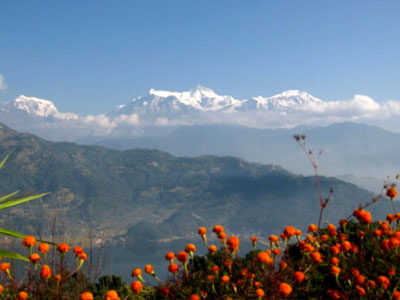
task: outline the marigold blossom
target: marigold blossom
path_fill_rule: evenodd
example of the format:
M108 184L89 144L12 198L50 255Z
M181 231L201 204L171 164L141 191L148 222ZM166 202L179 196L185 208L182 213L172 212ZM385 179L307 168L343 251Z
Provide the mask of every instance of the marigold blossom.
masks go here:
M256 295L261 298L265 296L265 293L263 289L259 288L256 290Z
M80 300L93 300L94 298L92 293L90 292L85 292L80 295Z
M24 300L28 299L28 294L24 291L22 291L18 293L18 300Z
M64 254L69 251L70 248L68 244L64 243L60 243L57 247L57 250L62 254Z
M190 296L190 300L200 300L200 296L197 295L197 294L193 294Z
M304 273L300 271L296 271L294 274L294 280L300 283L305 280L305 277Z
M44 279L50 278L52 274L52 272L49 266L47 265L42 265L41 268L41 277Z
M104 300L120 300L120 298L118 294L115 290L111 290L107 291L105 295Z
M50 245L46 243L40 243L38 247L38 250L43 254L47 253L50 249Z
M174 263L170 263L169 268L168 266L168 271L172 273L177 273L179 269L179 266L178 265Z
M25 236L22 243L23 246L30 248L36 245L36 240L33 236L29 235L27 236Z
M228 238L227 242L228 248L232 251L237 251L239 247L240 243L239 237L238 239L236 236L232 236Z
M221 282L224 283L228 283L230 281L230 277L227 275L225 275L221 277Z
M396 197L398 193L397 192L396 188L393 186L391 186L387 188L386 192L386 196L392 199Z
M209 252L213 254L217 252L218 250L217 246L213 245L210 245L208 248Z
M196 246L193 244L187 244L185 248L185 251L188 252L192 252L192 253L196 251Z
M181 251L177 254L177 258L180 262L185 263L187 261L188 257L187 253L185 251Z
M289 284L285 282L281 282L279 285L279 292L282 296L287 297L292 293L292 288Z

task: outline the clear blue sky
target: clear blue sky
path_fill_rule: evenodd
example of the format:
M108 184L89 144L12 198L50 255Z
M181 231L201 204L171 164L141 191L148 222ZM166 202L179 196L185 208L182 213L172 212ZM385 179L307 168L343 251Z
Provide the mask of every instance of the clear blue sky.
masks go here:
M242 98L260 95L268 96L289 89L305 90L324 100L347 99L356 94L365 94L381 101L392 99L400 100L400 1L233 1L148 0L138 1L0 1L0 72L4 77L9 89L0 91L0 100L10 101L21 94L52 100L61 111L72 111L83 114L107 112L119 104L127 103L132 98L146 93L150 88L172 90L187 90L199 84L213 88L216 92Z

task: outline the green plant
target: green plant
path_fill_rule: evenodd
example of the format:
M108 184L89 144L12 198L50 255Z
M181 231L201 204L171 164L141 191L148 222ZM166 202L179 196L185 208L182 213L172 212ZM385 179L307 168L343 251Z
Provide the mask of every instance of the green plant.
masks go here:
M41 198L48 194L48 193L37 194L35 195L24 194L20 194L19 195L20 191L15 191L11 193L1 197L0 200L0 210L4 210L33 200ZM19 254L15 252L5 251L7 250L0 249L0 256L4 258L24 260L23 261L29 262L28 258ZM26 235L4 228L0 228L0 234L22 239L26 237ZM0 163L0 169L3 167L9 157L9 153Z

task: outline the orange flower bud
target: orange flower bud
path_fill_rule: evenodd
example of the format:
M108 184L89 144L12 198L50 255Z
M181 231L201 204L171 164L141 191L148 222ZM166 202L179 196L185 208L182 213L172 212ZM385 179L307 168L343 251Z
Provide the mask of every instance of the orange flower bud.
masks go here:
M321 263L322 261L322 255L317 251L315 251L311 253L310 256L313 262L316 263Z
M83 248L79 246L77 246L73 248L73 253L74 251L75 256L77 256L81 253L83 253Z
M165 256L165 259L170 261L174 259L175 258L175 254L172 252L167 252Z
M390 280L385 276L379 276L377 277L377 281L380 285L384 286L383 287L385 291L388 287L390 283Z
M263 289L259 288L256 290L256 293L257 297L261 298L265 296L265 293Z
M120 296L119 298L118 293L114 290L110 290L108 291L107 291L105 295L104 300L120 300Z
M177 259L181 262L183 263L187 261L186 260L188 259L188 256L186 252L182 251L180 251L177 255Z
M93 300L94 298L92 293L88 292L85 292L80 295L80 300Z
M392 199L396 197L398 193L397 192L396 188L393 186L391 186L387 188L386 193L387 197L391 198Z
M219 250L218 249L215 245L210 245L208 248L210 253L214 254L215 253Z
M134 281L132 282L130 287L132 291L136 293L140 293L143 287L143 284L139 281Z
M41 277L44 279L50 278L52 274L52 272L49 266L47 265L42 265L41 268Z
M143 271L139 268L135 268L132 270L131 277L137 277L141 276L142 272Z
M64 254L69 251L70 248L68 244L64 243L60 243L57 247L57 250L62 254Z
M24 300L28 299L28 294L26 292L22 291L18 293L18 300Z
M200 300L200 298L197 294L193 294L190 296L190 300Z
M232 236L228 238L227 243L228 246L231 251L237 251L239 247L240 243L239 237L238 239L236 236Z
M342 270L338 267L334 266L332 266L330 270L330 273L334 275L339 275L341 271Z
M311 233L316 233L318 229L318 227L314 224L310 224L308 227L308 231L309 233L313 232Z
M296 231L296 229L292 226L286 226L283 233L284 233L286 237L290 237L295 235Z
M168 266L168 271L172 273L177 273L179 269L179 266L178 265L174 263L170 263L169 268Z
M305 280L305 277L304 273L300 271L296 271L294 274L294 280L300 283Z
M271 264L275 261L265 252L259 252L257 255L258 261L262 264Z
M40 261L41 258L40 258L39 254L35 253L32 253L29 257L30 260L32 264L36 264L39 260Z
M154 272L153 266L149 264L147 265L145 265L144 269L147 274L153 274Z
M287 297L292 293L292 288L288 283L282 282L279 285L279 292L282 296Z
M215 225L213 229L213 233L214 232L217 234L224 232L224 230L223 226L219 225Z
M6 271L9 270L10 266L10 264L8 263L2 263L0 266L0 270L2 271Z
M34 237L29 235L30 236L25 236L25 238L23 240L22 245L26 247L30 248L36 245L36 239Z
M207 229L204 227L199 227L198 232L198 234L203 235L207 234Z
M230 277L226 275L225 275L221 277L221 282L224 283L224 284L229 282L230 281Z
M44 254L50 250L50 248L49 244L45 243L40 243L38 247L38 250Z
M185 251L188 252L195 252L196 250L196 246L193 244L187 244L185 248Z

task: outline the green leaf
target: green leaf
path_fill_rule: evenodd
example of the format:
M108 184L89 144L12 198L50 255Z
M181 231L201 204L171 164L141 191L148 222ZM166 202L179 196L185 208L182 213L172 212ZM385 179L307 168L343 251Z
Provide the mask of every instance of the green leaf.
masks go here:
M16 191L0 198L0 202L2 202L10 198L19 193L19 191Z
M21 238L25 238L26 235L13 231L7 229L1 228L0 229L0 234L2 234L14 237Z
M35 195L20 199L8 201L0 204L0 210L4 209L18 205L40 198L50 193L43 193L41 194Z
M26 262L30 262L30 260L28 258L21 255L17 253L13 252L6 251L2 250L0 250L0 256L3 258L16 259L26 261Z
M5 158L0 162L0 169L1 169L9 157L10 154L7 154Z

